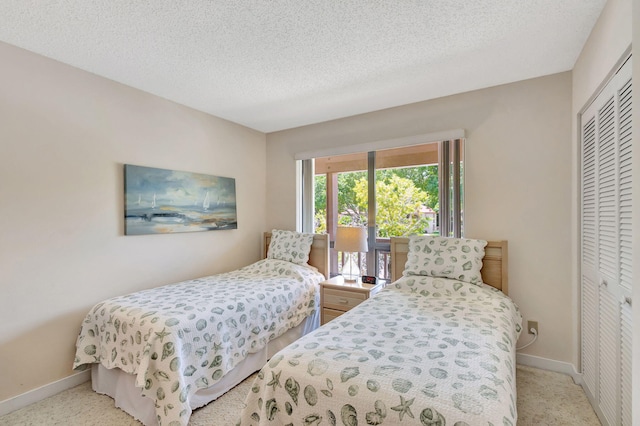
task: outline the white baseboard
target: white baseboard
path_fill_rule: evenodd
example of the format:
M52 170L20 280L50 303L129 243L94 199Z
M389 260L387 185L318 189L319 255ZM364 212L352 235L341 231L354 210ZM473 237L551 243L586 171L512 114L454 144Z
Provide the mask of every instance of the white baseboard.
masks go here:
M582 374L578 372L573 364L531 355L516 353L516 360L517 364L528 366L561 373L571 376L574 382L579 385L582 383Z
M27 406L33 403L37 402L83 383L90 380L91 376L91 369L78 373L40 387L17 396L0 402L0 416L4 415Z

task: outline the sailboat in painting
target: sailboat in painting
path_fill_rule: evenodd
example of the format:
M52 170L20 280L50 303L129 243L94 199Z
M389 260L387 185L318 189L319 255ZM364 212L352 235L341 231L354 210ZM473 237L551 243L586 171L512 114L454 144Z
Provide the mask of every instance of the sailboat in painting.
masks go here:
M208 211L210 205L209 196L209 192L207 191L206 195L203 202L203 209L204 211Z
M156 208L156 195L154 192L153 199L151 204L151 208L154 209Z

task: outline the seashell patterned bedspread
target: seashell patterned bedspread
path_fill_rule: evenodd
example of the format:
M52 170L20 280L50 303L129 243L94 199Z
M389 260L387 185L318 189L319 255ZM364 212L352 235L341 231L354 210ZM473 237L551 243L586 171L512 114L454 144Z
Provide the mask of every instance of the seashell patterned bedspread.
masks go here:
M413 276L402 278L355 308L300 339L275 355L259 373L245 402L239 425L456 425L516 425L515 344L521 329L521 315L516 305L501 292L483 284L479 286L443 278Z
M212 386L249 354L261 350L269 342L300 323L317 308L317 284L325 279L321 274L307 267L280 260L266 259L235 271L160 287L106 300L94 306L84 320L76 345L76 353L73 369L81 369L92 363L101 363L108 368L116 367L136 376L136 386L141 388L142 394L155 400L159 425L186 425L191 415L190 398L198 389Z

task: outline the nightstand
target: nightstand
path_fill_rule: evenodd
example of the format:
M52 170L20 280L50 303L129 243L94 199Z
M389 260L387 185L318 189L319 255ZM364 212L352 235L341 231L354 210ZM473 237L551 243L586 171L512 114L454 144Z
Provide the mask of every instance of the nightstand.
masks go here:
M326 323L346 312L377 293L385 286L386 281L379 279L376 285L362 283L360 279L356 282L346 282L342 276L335 277L320 283L321 301L321 325Z

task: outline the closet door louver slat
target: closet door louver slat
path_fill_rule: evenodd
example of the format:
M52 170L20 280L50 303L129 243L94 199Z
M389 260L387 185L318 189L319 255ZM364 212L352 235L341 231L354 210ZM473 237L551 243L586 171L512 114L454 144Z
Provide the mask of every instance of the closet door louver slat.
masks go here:
M618 362L620 337L619 332L618 303L605 286L600 286L600 292L599 315L600 318L599 325L600 334L599 345L599 357L600 361L598 378L599 382L599 395L600 407L603 413L610 425L617 424L616 418L618 411L617 397L619 382Z
M620 242L619 253L620 261L619 280L621 288L630 294L632 290L632 188L632 125L632 99L631 80L629 79L618 92L620 106L619 143L619 226Z
M615 100L612 95L599 110L597 116L598 152L598 219L599 257L599 269L604 279L610 282L617 278L617 257L618 253L617 224L617 172L615 128L616 115L615 110Z
M631 367L632 363L632 319L631 306L624 302L621 307L620 317L621 321L620 327L621 331L621 345L620 349L621 355L620 375L621 379L620 390L620 410L621 420L620 424L623 426L632 425L632 371Z
M586 267L590 273L595 273L596 259L596 181L595 160L596 156L595 145L595 118L591 118L583 128L584 147L583 150L583 170L582 175L583 189L582 218L582 260L585 267L583 267L583 275Z
M598 290L596 285L587 277L583 275L582 292L583 307L582 314L582 359L583 381L588 388L591 394L595 395L597 390L596 385L598 342L598 337L597 318L590 313L598 311Z
M598 336L597 319L592 313L598 311L598 299L595 273L596 269L596 210L597 206L596 197L596 168L595 117L592 117L583 127L583 145L582 192L583 196L582 211L582 301L583 305L582 314L582 359L583 381L592 394L596 395L597 353L597 340Z
M619 281L623 294L623 301L620 306L620 379L620 424L624 426L632 424L632 312L631 308L632 276L632 150L632 84L629 78L618 92L620 116L619 125L619 207L620 260Z

